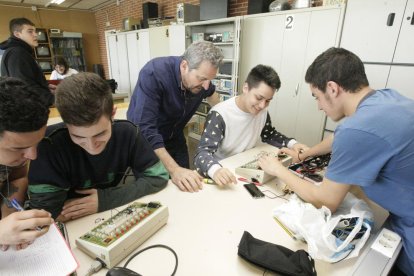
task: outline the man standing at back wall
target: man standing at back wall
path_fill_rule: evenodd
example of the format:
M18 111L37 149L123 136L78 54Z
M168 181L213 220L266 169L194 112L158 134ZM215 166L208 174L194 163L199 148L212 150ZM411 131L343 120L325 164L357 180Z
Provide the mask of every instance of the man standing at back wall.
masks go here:
M40 67L34 58L34 48L38 46L38 36L36 32L35 25L29 20L25 18L14 18L9 22L10 38L0 44L0 49L5 50L1 62L1 75L4 76L15 77L22 80L30 86L35 87L38 92L39 90L39 98L48 106L52 105L54 101L53 93L56 86L47 83L47 82Z
M189 156L183 130L185 126L194 114L203 99L206 99L211 106L219 102L219 97L210 81L215 78L220 64L223 58L222 51L211 42L203 41L191 44L187 49L182 57L166 57L156 58L148 62L142 69L127 112L127 118L140 126L141 131L169 172L172 180L182 191L194 192L202 188L202 177L196 172L189 169Z

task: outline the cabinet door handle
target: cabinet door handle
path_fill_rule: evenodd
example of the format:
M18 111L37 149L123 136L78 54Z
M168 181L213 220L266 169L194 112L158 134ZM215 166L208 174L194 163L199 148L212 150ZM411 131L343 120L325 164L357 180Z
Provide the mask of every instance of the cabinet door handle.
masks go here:
M169 29L166 29L166 34L165 32L167 38L168 36L169 38Z
M139 40L139 35L140 34L136 33L136 40Z
M295 88L295 96L299 95L298 94L299 83L298 82Z
M391 13L388 15L387 22L387 26L392 26L394 21L395 15L395 13Z
M411 23L409 24L414 25L414 11L413 14L411 18Z

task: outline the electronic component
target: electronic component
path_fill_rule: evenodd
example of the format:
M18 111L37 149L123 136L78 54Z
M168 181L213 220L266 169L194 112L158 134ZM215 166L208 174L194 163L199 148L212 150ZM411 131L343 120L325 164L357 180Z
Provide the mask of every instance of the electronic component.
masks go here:
M293 164L288 167L290 171L302 178L314 183L318 183L322 182L323 178L323 171L328 164L330 160L331 154L328 154L319 156L307 158L303 162L299 163Z
M275 177L266 173L258 166L257 162L257 158L255 158L255 159L235 169L235 173L248 179L252 179L253 178L257 180L258 182L262 184ZM291 157L286 155L281 155L284 157L278 157L279 161L282 162L283 165L287 167L291 164Z
M76 243L77 247L89 255L94 258L98 257L109 268L113 267L122 260L164 225L165 225L168 219L168 208L157 202L151 202L147 204L136 202L133 203L104 222L100 224L80 237L76 239Z
M225 79L221 79L220 82L220 87L219 85L221 92L225 92L231 94L232 92L232 88L233 84L232 80Z
M245 184L243 185L253 198L261 198L265 196L257 187L255 184L251 183L247 184Z

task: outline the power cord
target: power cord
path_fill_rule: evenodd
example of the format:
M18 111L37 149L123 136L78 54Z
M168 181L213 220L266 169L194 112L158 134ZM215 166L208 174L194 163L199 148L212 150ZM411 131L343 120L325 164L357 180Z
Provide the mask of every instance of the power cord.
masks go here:
M178 257L175 251L171 248L165 245L160 244L156 244L156 245L149 246L139 251L131 256L127 261L124 266L125 269L131 260L141 253L150 249L159 247L160 248L164 248L172 252L175 258L175 266L171 276L175 275L176 272L178 267Z

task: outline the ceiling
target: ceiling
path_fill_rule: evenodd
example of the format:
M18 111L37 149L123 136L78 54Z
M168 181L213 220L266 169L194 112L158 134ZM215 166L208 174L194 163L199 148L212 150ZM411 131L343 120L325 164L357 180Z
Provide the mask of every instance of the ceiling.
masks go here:
M52 0L0 0L0 5L23 6L35 6L38 8L45 8L46 6L49 8L72 9L95 11L108 5L121 2L118 0L65 0L61 5L52 4L48 5Z

